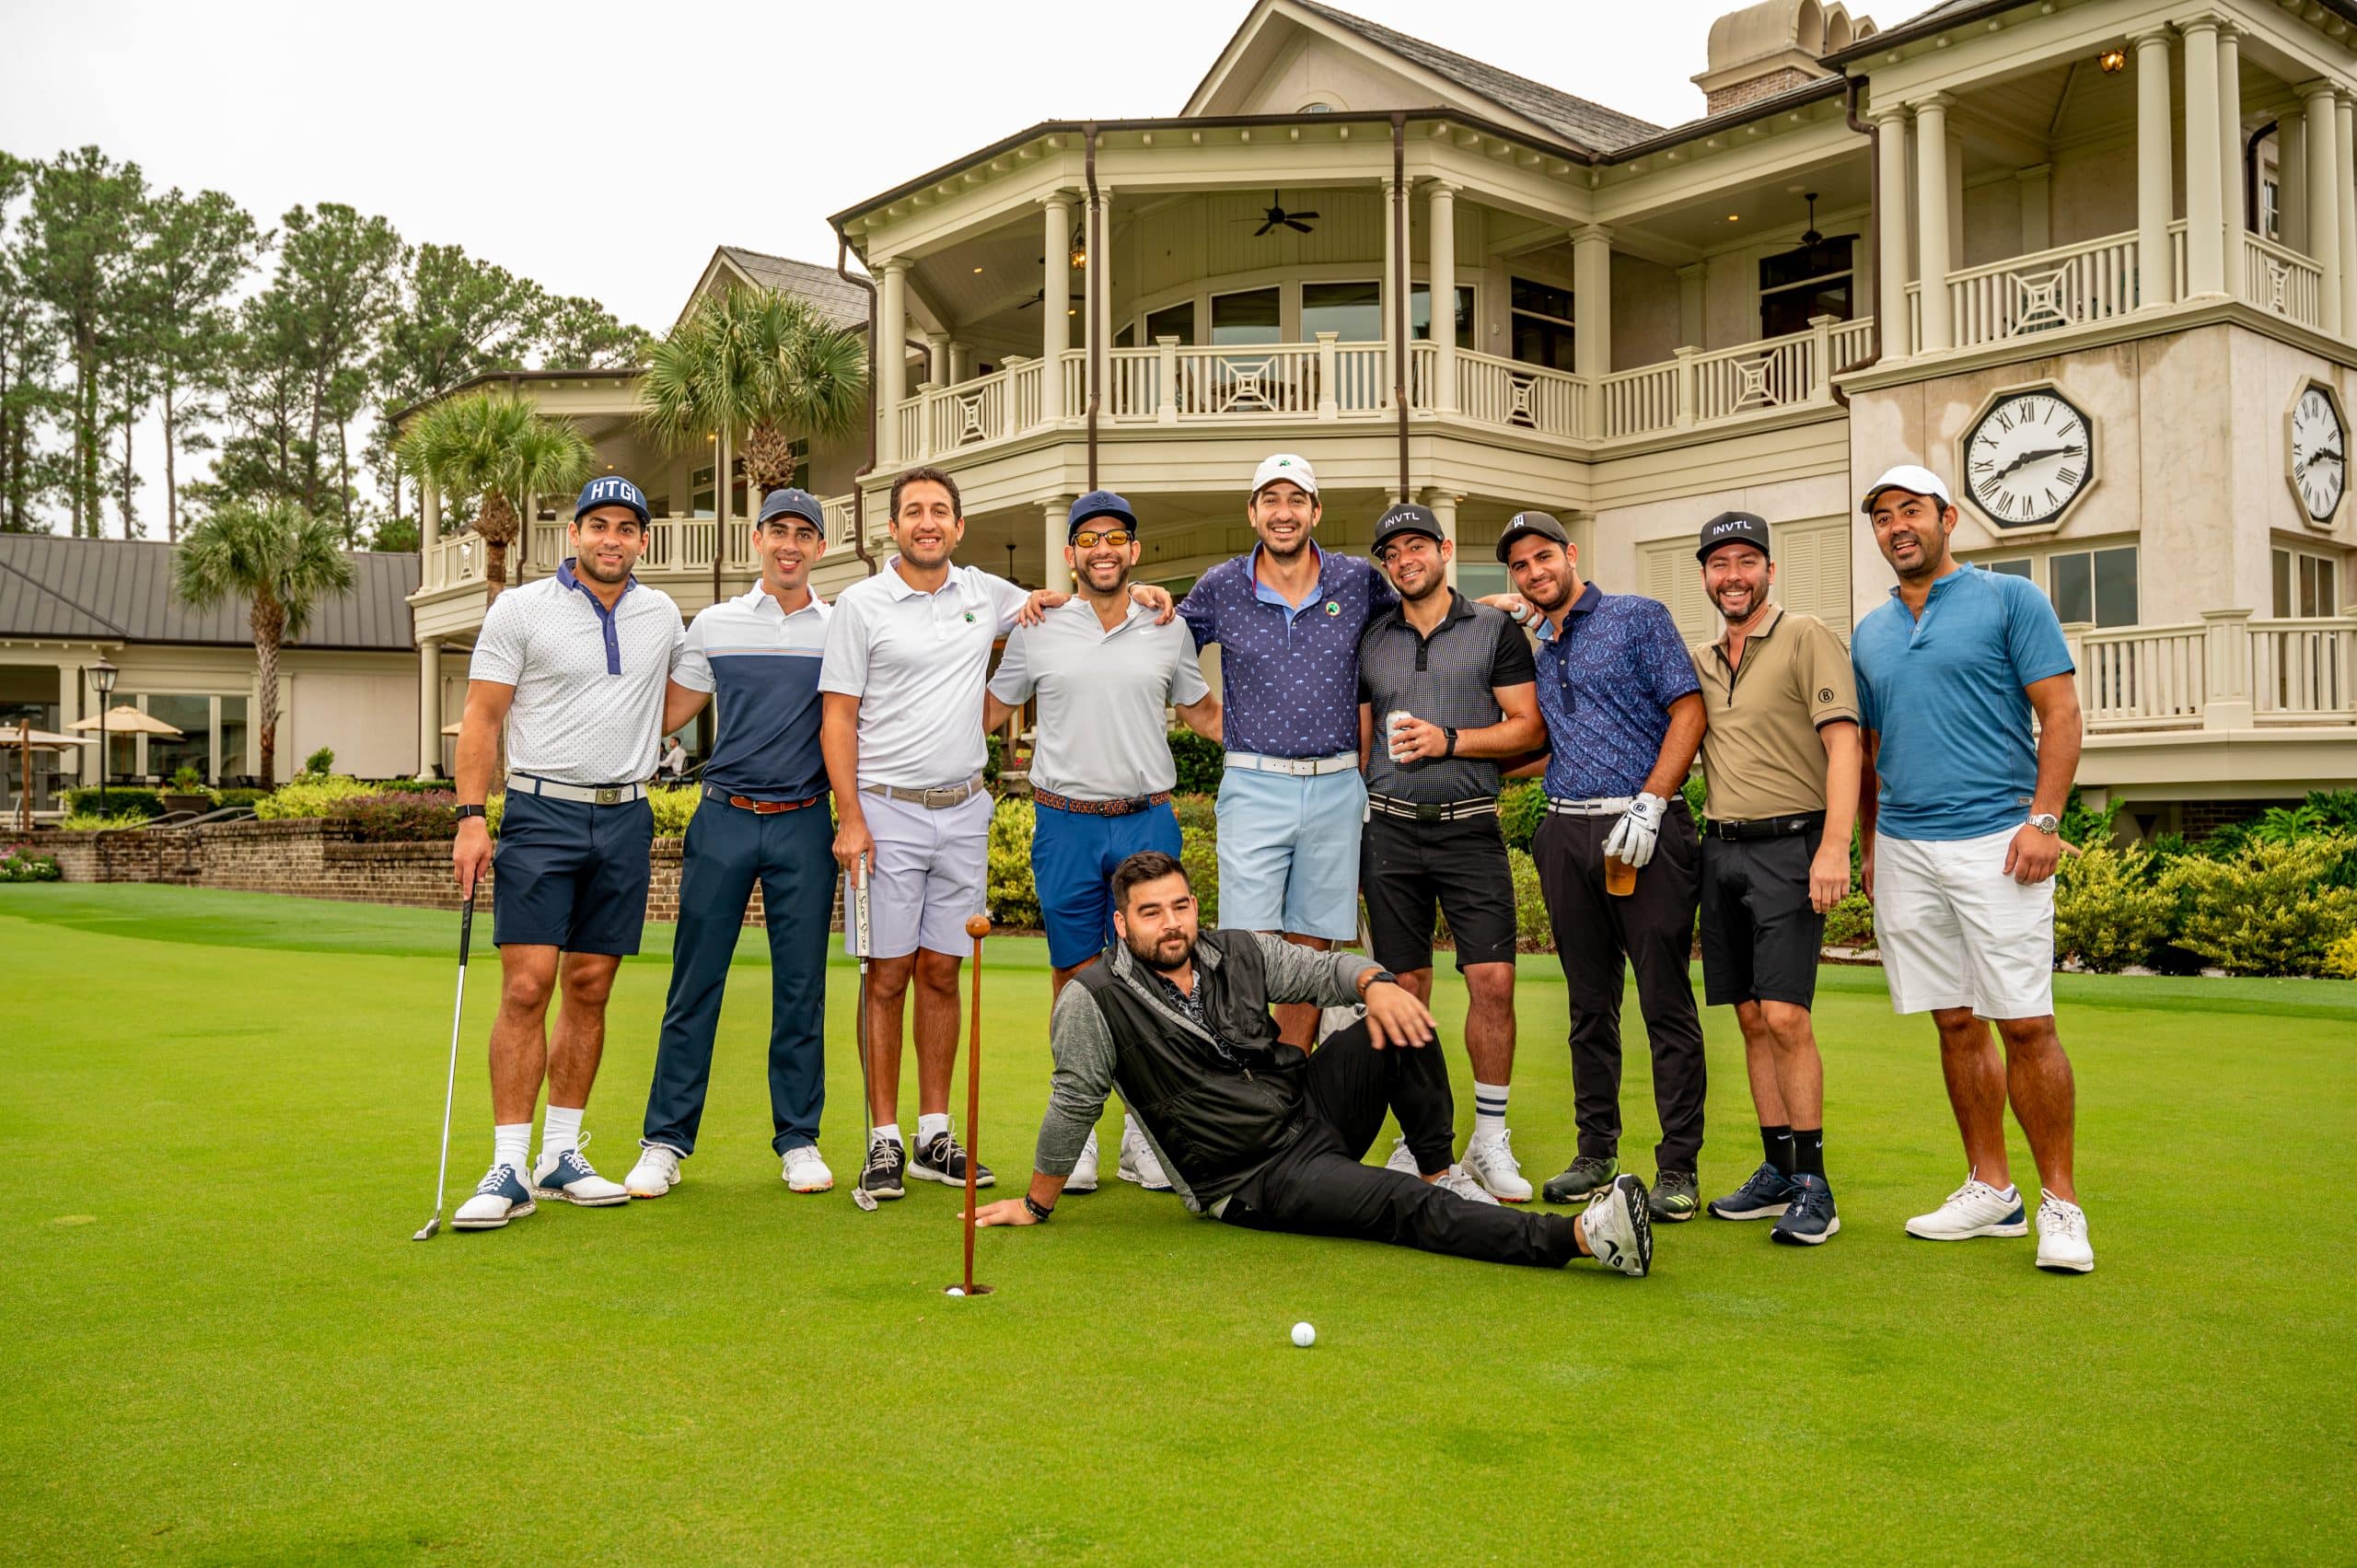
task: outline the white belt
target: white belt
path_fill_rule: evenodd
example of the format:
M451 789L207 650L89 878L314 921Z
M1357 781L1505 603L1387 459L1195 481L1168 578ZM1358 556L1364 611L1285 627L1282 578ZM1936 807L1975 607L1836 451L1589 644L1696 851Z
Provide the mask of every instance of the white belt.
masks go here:
M647 792L643 783L601 786L575 785L551 781L522 773L511 773L507 780L508 791L599 806L628 804L645 798Z
M1574 800L1550 796L1546 799L1546 809L1549 813L1571 816L1617 816L1626 813L1632 804L1632 797L1606 797Z
M1247 752L1229 751L1225 754L1225 766L1230 768L1297 776L1317 776L1357 770L1360 762L1354 751L1318 758L1282 758Z

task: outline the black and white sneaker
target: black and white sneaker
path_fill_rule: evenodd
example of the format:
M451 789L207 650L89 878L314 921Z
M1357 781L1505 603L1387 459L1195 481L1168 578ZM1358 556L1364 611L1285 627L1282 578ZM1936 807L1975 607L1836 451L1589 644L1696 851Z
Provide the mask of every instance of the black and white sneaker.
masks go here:
M966 1182L968 1153L951 1133L944 1132L921 1143L910 1168L910 1175L961 1188ZM977 1189L993 1186L995 1179L989 1168L977 1163L973 1176Z
M895 1140L880 1138L872 1143L857 1184L858 1190L877 1200L897 1199L904 1196L903 1175L907 1157L902 1145Z

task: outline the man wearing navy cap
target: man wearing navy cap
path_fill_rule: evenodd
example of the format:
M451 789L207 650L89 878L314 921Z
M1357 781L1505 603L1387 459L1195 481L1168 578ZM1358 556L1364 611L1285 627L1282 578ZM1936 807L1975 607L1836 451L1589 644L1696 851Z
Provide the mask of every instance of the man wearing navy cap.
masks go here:
M1181 835L1170 803L1177 770L1167 743L1167 709L1214 743L1221 736L1221 703L1210 691L1186 627L1163 621L1129 594L1130 577L1142 554L1135 516L1123 497L1102 489L1081 496L1069 512L1065 563L1074 575L1077 593L1034 625L1013 629L985 697L984 728L994 729L1028 699L1039 703L1030 772L1035 811L1031 862L1052 965L1051 1002L1075 972L1093 962L1115 941L1110 878L1123 860L1144 850L1178 856ZM1132 1117L1125 1115L1120 1176L1153 1190L1169 1189L1158 1158ZM1087 1191L1096 1186L1097 1150L1092 1132L1068 1190Z
M505 591L491 604L476 643L457 759L459 817L453 866L465 897L495 864L493 940L500 949L504 986L489 1047L494 1124L494 1162L472 1196L455 1212L456 1229L494 1229L534 1211L536 1198L601 1207L628 1202L627 1190L596 1173L580 1153L582 1119L602 1052L606 1002L621 957L637 952L645 912L653 822L644 783L655 771L668 680L685 640L676 603L632 575L647 540L648 507L637 485L610 474L585 486L566 534L572 552L552 575ZM504 723L509 766L495 862L484 814ZM538 1161L528 1160L531 1116L545 1079L549 1101ZM561 991L563 1003L552 1038L544 1024L551 997Z
M753 525L753 547L762 575L754 589L698 612L669 684L663 726L674 731L717 696L717 731L684 846L671 981L644 1121L641 1157L624 1182L635 1198L659 1198L679 1180L680 1162L694 1151L728 970L752 890L761 889L772 960L769 1065L774 1149L782 1157L782 1179L795 1192L826 1191L833 1179L816 1145L824 1098L824 970L835 877L818 685L830 608L807 584L827 546L823 508L808 492L789 487L769 493Z

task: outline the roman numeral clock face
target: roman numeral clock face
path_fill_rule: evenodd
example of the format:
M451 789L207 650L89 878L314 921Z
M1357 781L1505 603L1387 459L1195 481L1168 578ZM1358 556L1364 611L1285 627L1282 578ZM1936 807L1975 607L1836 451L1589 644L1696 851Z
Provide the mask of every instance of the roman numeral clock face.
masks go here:
M2093 479L2093 442L2090 423L2079 410L2055 391L2039 389L2007 395L1994 403L1968 434L1965 443L1965 475L1968 493L1980 511L2000 528L2029 528L2054 522Z
M2309 517L2319 523L2328 521L2336 511L2346 490L2346 432L2333 399L2320 387L2311 384L2293 405L2291 425L2291 477L2294 490Z

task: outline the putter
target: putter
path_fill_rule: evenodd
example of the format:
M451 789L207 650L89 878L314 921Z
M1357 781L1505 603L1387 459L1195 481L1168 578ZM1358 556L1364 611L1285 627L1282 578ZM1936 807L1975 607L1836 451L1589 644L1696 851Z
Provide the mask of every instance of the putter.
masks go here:
M434 1212L425 1225L415 1233L412 1239L421 1242L435 1237L440 1227L441 1210L446 1193L447 1156L455 1084L455 1069L460 1033L474 899L470 892L462 904L456 1000L454 1008L448 1071L446 1080L446 1106L442 1130L440 1156Z
M869 1038L868 1007L870 930L865 855L858 860L856 875L846 875L847 920L859 962L860 980L855 1033L862 1076L863 1116L866 1132L862 1150L862 1179L854 1181L853 1204L865 1212L875 1212L879 1202L864 1186L864 1167L873 1144L872 1098L869 1085Z
M976 1173L979 1163L979 1081L982 947L992 923L986 913L970 917L965 927L973 943L973 965L968 1073L968 1103L964 1227L964 1273L962 1284L945 1287L945 1293L970 1297L991 1293L992 1286L975 1283L973 1270L976 1200Z

